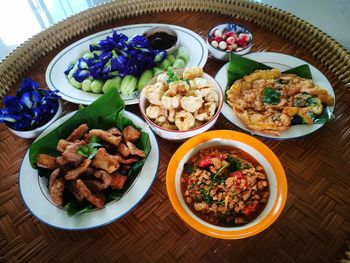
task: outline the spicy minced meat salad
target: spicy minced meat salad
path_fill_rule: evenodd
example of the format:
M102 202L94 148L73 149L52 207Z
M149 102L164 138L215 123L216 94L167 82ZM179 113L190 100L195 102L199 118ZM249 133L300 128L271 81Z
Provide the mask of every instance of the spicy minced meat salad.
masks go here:
M229 227L246 224L254 219L259 215L266 205L269 195L269 185L267 177L263 167L251 156L245 152L237 148L219 146L221 147L213 147L200 150L185 163L181 179L181 188L185 201L193 212L205 221L216 225Z

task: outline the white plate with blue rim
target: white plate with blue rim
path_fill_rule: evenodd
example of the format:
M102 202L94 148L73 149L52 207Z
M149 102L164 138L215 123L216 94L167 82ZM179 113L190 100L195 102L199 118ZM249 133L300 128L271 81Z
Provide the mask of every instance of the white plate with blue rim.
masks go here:
M314 83L327 90L327 91L335 100L335 93L328 79L316 68L307 62L292 56L284 54L272 52L255 52L257 53L252 53L242 56L254 60L269 66L283 71L305 64L309 65L312 77ZM236 126L243 130L248 132L253 135L257 135L261 137L276 139L290 139L302 137L316 131L326 124L316 124L308 125L306 124L292 125L288 130L284 131L279 135L274 135L258 132L253 132L247 128L235 113L229 104L225 103L224 104L221 112L226 119ZM225 92L228 83L227 74L229 63L226 63L217 73L215 77L216 81L219 83L224 92ZM331 112L334 113L335 103L334 101L334 106L329 107Z
M88 212L79 215L69 216L67 212L64 208L56 206L51 200L47 185L48 185L47 178L38 176L38 171L30 166L29 155L29 149L22 162L19 174L19 188L22 199L32 215L42 222L56 228L66 230L87 230L103 226L111 223L131 212L144 198L150 189L156 177L159 163L159 147L155 135L149 127L141 118L130 112L124 111L126 117L130 119L134 124L140 127L143 131L148 133L151 145L151 150L140 172L134 182L119 200L113 201L106 203L104 208L100 209L94 209ZM71 117L75 113L73 112L59 119L40 135L38 139L44 136L48 133Z
M186 28L174 25L164 24L137 24L133 25L128 25L102 31L86 37L68 46L56 55L47 68L45 76L48 87L52 90L59 90L59 95L64 99L71 102L79 104L88 105L97 99L102 94L96 94L84 91L73 87L64 73L70 64L76 61L87 52L89 51L89 44L95 43L103 39L104 39L114 31L125 34L130 38L136 35L142 35L147 30L153 27L160 26L169 26L177 32L181 46L185 48L189 51L190 57L186 66L195 66L204 67L208 57L208 50L205 41L196 33ZM138 104L138 97L136 93L130 96L125 96L121 95L124 101L125 105Z

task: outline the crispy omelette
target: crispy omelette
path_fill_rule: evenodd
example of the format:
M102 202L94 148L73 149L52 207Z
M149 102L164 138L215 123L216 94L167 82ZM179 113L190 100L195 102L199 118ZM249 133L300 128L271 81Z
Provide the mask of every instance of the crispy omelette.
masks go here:
M334 106L334 98L324 89L312 83L312 80L302 78L294 74L283 74L276 68L271 70L258 70L247 76L234 82L230 89L227 92L227 100L233 110L246 126L246 127L254 132L260 132L268 134L278 135L289 128L296 119L300 120L299 122L306 124L313 124L313 120L322 113L324 105L330 106Z

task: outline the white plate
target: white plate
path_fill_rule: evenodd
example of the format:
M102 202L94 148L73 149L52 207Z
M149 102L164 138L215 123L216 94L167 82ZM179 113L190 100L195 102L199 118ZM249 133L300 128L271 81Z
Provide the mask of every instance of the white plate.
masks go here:
M19 176L19 187L21 196L26 206L37 219L53 227L66 230L86 230L102 226L110 223L120 218L128 213L139 204L151 187L156 177L159 163L159 149L157 141L154 134L146 123L133 113L125 111L125 116L131 120L144 131L149 134L151 145L151 150L142 169L133 184L120 200L108 203L103 209L95 210L79 215L70 217L65 210L54 205L51 201L47 186L47 178L39 177L37 170L31 167L29 160L29 149L27 152L21 166ZM43 136L71 117L75 113L71 113L58 120L39 136L39 138Z
M270 52L259 52L255 53L251 53L244 56L245 57L265 64L271 67L279 69L283 71L305 64L309 65L313 79L313 82L327 90L329 94L335 98L334 90L325 76L320 71L310 64L300 59L285 54ZM308 125L304 124L291 126L289 129L283 132L278 136L257 132L253 132L247 128L244 124L236 115L229 104L224 103L221 113L232 123L242 129L254 135L270 138L281 139L288 139L300 137L312 133L320 128L325 124L316 124ZM227 84L227 71L229 63L227 63L219 70L215 78L225 92ZM329 108L333 112L335 107L333 106Z
M59 95L66 100L74 103L88 105L102 95L82 91L73 87L69 82L64 72L70 64L74 62L87 52L89 51L89 44L95 43L100 40L105 39L107 35L111 35L113 30L131 37L142 33L149 28L157 26L169 26L174 29L177 33L180 41L180 45L188 49L190 54L190 58L188 62L187 66L195 66L204 67L208 56L208 50L205 41L196 33L188 29L176 25L158 24L134 24L115 28L96 33L80 40L72 44L56 55L47 68L45 76L48 87L52 90L58 90L60 91ZM134 97L124 97L122 96L126 105L137 104L139 99Z

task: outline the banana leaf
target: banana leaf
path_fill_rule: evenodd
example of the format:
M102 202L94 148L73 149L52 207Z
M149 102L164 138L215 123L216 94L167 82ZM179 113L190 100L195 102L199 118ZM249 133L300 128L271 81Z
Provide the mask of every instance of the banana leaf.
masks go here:
M244 77L245 76L250 74L257 70L267 70L272 69L272 67L256 61L231 53L230 56L230 60L228 68L228 81L226 91L230 88L235 81ZM295 74L303 78L312 80L312 76L310 68L308 64L304 64L297 67L287 70L281 73L291 74ZM325 123L333 119L334 117L330 109L327 105L323 105L323 112L318 116L313 116L313 123L318 124ZM302 124L302 121L297 122L297 121L292 124ZM225 102L227 102L227 95L225 91Z
M37 154L42 153L57 156L60 154L56 149L57 144L60 139L68 137L75 128L84 123L87 123L90 129L98 128L101 129L108 129L115 126L121 130L126 126L131 125L141 131L141 135L138 141L137 146L145 152L147 157L151 149L150 140L148 134L144 132L129 119L125 117L123 113L124 107L124 102L118 93L118 91L113 89L98 99L90 105L84 108L79 109L72 117L43 137L36 141L30 146L29 153L29 157L32 168L38 169L39 175L48 176L47 170L40 169L36 166ZM125 192L130 188L138 175L146 159L146 157L133 164L128 173L128 177L122 190L117 190L109 189L106 194L106 202L120 199ZM78 215L94 208L88 202L78 203L69 191L65 191L63 207L67 209L68 215Z
M231 53L230 56L230 60L228 70L228 82L227 86L228 88L237 80L243 78L243 77L252 73L257 70L268 70L273 68L271 67L259 62ZM309 65L305 64L285 71L282 73L295 74L300 77L308 79L312 79L311 71L310 71Z

